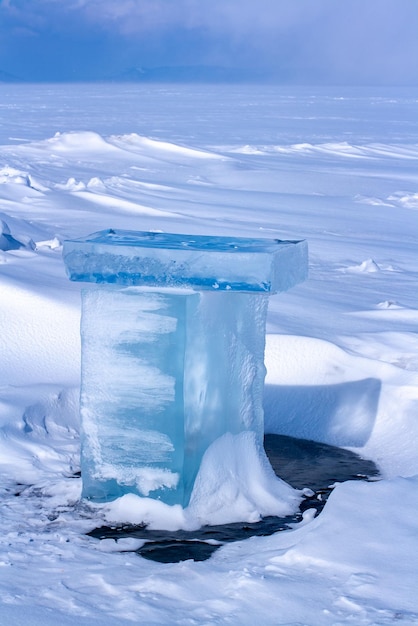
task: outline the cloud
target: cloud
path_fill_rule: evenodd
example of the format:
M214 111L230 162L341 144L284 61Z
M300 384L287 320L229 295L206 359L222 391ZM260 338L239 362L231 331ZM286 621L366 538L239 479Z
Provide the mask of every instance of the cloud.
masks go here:
M297 80L312 77L364 82L373 81L413 80L414 73L418 74L418 40L416 33L418 22L418 0L2 0L0 4L0 26L10 50L16 51L19 44L30 55L36 55L35 39L41 48L56 46L59 53L76 46L76 41L91 43L91 62L97 65L94 55L115 55L115 62L137 65L212 63L234 66L249 65L269 68L280 76L284 69ZM12 33L15 39L15 48L11 37Z
M416 6L416 0L346 0L342 2L335 0L63 0L2 0L0 7L2 12L27 25L35 23L39 29L48 24L51 28L64 30L75 25L77 21L81 25L88 24L91 29L100 28L124 35L151 32L155 33L180 28L185 30L204 29L213 32L257 37L261 33L277 33L316 21L316 27L321 26L316 18L320 18L324 27L329 22L337 26L340 18L352 17L344 26L350 30L353 20L371 19L379 21L379 14L388 6L394 17Z

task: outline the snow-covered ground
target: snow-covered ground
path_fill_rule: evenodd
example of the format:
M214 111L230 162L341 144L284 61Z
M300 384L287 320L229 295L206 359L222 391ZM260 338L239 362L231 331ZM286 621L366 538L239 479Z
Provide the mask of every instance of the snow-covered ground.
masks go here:
M7 625L223 624L300 626L418 624L418 295L417 283L418 139L416 125L417 92L410 90L374 90L222 86L150 86L108 85L0 85L0 345L0 620ZM83 534L107 520L167 522L167 511L126 499L106 508L80 503L78 416L80 287L66 279L61 256L63 239L113 227L139 230L156 229L174 232L307 239L310 247L310 277L307 282L270 300L266 354L265 431L302 437L349 448L377 463L383 480L338 484L319 518L307 511L303 522L288 531L222 546L208 561L158 564L133 553L140 540L99 541ZM182 511L172 511L173 526L181 525Z

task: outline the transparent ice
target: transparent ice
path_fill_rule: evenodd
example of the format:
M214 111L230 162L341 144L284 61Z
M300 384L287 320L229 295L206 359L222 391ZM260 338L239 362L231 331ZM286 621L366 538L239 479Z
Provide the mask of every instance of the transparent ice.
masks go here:
M305 241L283 241L276 239L259 239L184 235L167 233L105 230L81 239L65 241L64 258L70 280L125 285L173 286L193 288L199 290L231 290L249 292L283 292L306 278L307 246Z
M83 496L98 501L108 501L127 493L157 498L167 503L187 505L204 453L213 442L227 433L236 435L246 431L252 432L261 447L264 434L262 400L265 371L264 363L265 329L269 293L286 289L306 278L307 248L305 242L283 242L278 240L191 236L121 231L104 231L81 239L64 242L64 257L69 277L74 280L98 283L82 292L82 382L81 387Z

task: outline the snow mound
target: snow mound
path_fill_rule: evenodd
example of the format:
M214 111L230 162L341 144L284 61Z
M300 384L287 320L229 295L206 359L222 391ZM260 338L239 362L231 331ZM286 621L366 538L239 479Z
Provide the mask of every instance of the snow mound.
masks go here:
M381 271L380 267L371 257L358 265L346 267L346 271L351 272L358 273L356 272L365 273L373 273Z
M257 444L254 432L244 432L237 435L227 433L218 439L209 447L204 456L195 482L188 509L191 515L199 520L200 525L209 524L222 524L242 521L255 522L264 516L273 515L282 516L293 513L297 510L300 500L300 494L286 483L277 478L268 460L263 447Z
M73 177L68 178L68 179L66 183L57 183L53 186L59 190L73 192L81 191L86 189L86 184L81 181L77 182L75 178Z
M388 197L388 200L394 202L398 206L409 209L418 209L418 193L402 192L396 192Z
M313 338L291 336L267 335L266 360L267 371L264 406L265 414L265 431L313 440L332 445L352 448L366 458L373 458L386 476L410 476L418 472L418 462L416 452L418 444L418 423L416 419L418 404L418 381L416 372L404 369L397 365L354 355L329 342Z
M277 555L269 561L278 569L305 570L311 576L324 569L338 573L344 583L334 601L337 606L348 608L359 617L352 623L361 623L361 612L365 602L381 606L382 600L387 608L399 606L399 589L401 585L405 600L403 606L404 611L417 611L416 590L418 582L416 561L414 554L416 539L416 512L418 508L418 475L407 479L399 478L390 481L372 482L347 482L337 486L331 495L323 512L309 525L296 530L291 542L285 546L286 537L278 535L276 543ZM373 624L394 623L398 620L391 611L380 612L386 614L387 619L379 617ZM411 615L412 621L405 617L407 623L416 624L416 614ZM387 564L396 564L395 569Z
M405 146L401 145L376 143L366 144L354 144L344 141L334 142L314 143L304 142L291 144L267 145L263 145L223 146L224 152L253 155L274 155L274 153L282 155L302 155L312 157L325 157L349 159L373 160L390 158L397 159L418 160L418 147L413 144Z
M155 154L161 157L165 154L169 156L173 156L202 159L223 159L225 158L212 152L197 149L179 145L170 142L157 140L142 136L135 133L117 136L109 136L109 142L113 145L123 149L135 152Z
M78 388L66 388L54 393L49 393L33 404L26 407L23 415L24 429L24 433L36 435L38 439L59 439L68 436L74 439L78 438L79 432L79 421Z
M72 471L79 469L79 405L78 401L79 391L77 387L62 387L58 385L33 385L15 388L11 386L2 388L0 400L0 420L2 436L0 440L0 470L7 482L11 480L30 485L37 484L43 493L42 482L47 477L51 483L59 482Z
M375 306L379 309L384 309L382 310L391 309L401 309L404 307L401 307L398 303L394 301L387 300L385 301L380 302Z
M363 204L374 206L390 207L393 208L394 204L386 201L380 198L371 196L365 196L360 194L356 194L353 201Z
M229 152L238 154L257 155L262 155L266 153L266 150L258 147L247 144L246 145L238 147L231 147L226 150Z
M36 244L36 250L45 249L45 248L51 250L58 250L62 249L62 242L59 237L57 237L57 236L53 238L48 240L42 241L37 241Z
M33 176L26 172L10 167L6 166L0 170L0 184L12 184L25 186L40 192L48 191L48 188L41 184L39 181L35 180Z
M104 517L105 521L111 524L120 525L128 523L138 525L145 524L151 529L161 529L174 531L181 529L192 530L198 527L197 523L192 523L186 516L183 508L179 505L170 506L160 501L155 499L137 496L136 494L127 494L105 505L89 505Z
M100 134L92 131L78 131L74 132L66 132L62 133L58 132L52 137L40 143L46 151L57 152L79 152L86 153L97 152L101 153L105 152L115 152L117 149L103 138Z

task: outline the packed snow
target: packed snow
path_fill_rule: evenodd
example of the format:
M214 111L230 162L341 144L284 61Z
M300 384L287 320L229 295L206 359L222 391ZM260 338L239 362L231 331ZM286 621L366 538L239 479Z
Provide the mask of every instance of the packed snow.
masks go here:
M418 461L417 252L418 142L416 128L417 93L411 90L289 88L250 86L1 85L0 123L0 467L1 476L0 615L2 624L45 626L77 623L81 626L130 624L355 625L418 624ZM145 522L153 528L182 528L198 523L216 524L228 517L253 521L269 511L271 494L262 486L270 468L249 437L225 435L207 455L189 510L128 494L107 505L82 501L79 472L80 285L67 279L62 258L62 241L108 228L309 241L310 278L290 291L270 297L266 345L265 432L290 435L348 448L378 464L381 480L337 484L319 517L310 510L288 531L222 545L207 561L164 564L146 560L134 552L142 543L135 538L97 540L85 534L99 525ZM241 488L220 478L228 472L242 479Z

